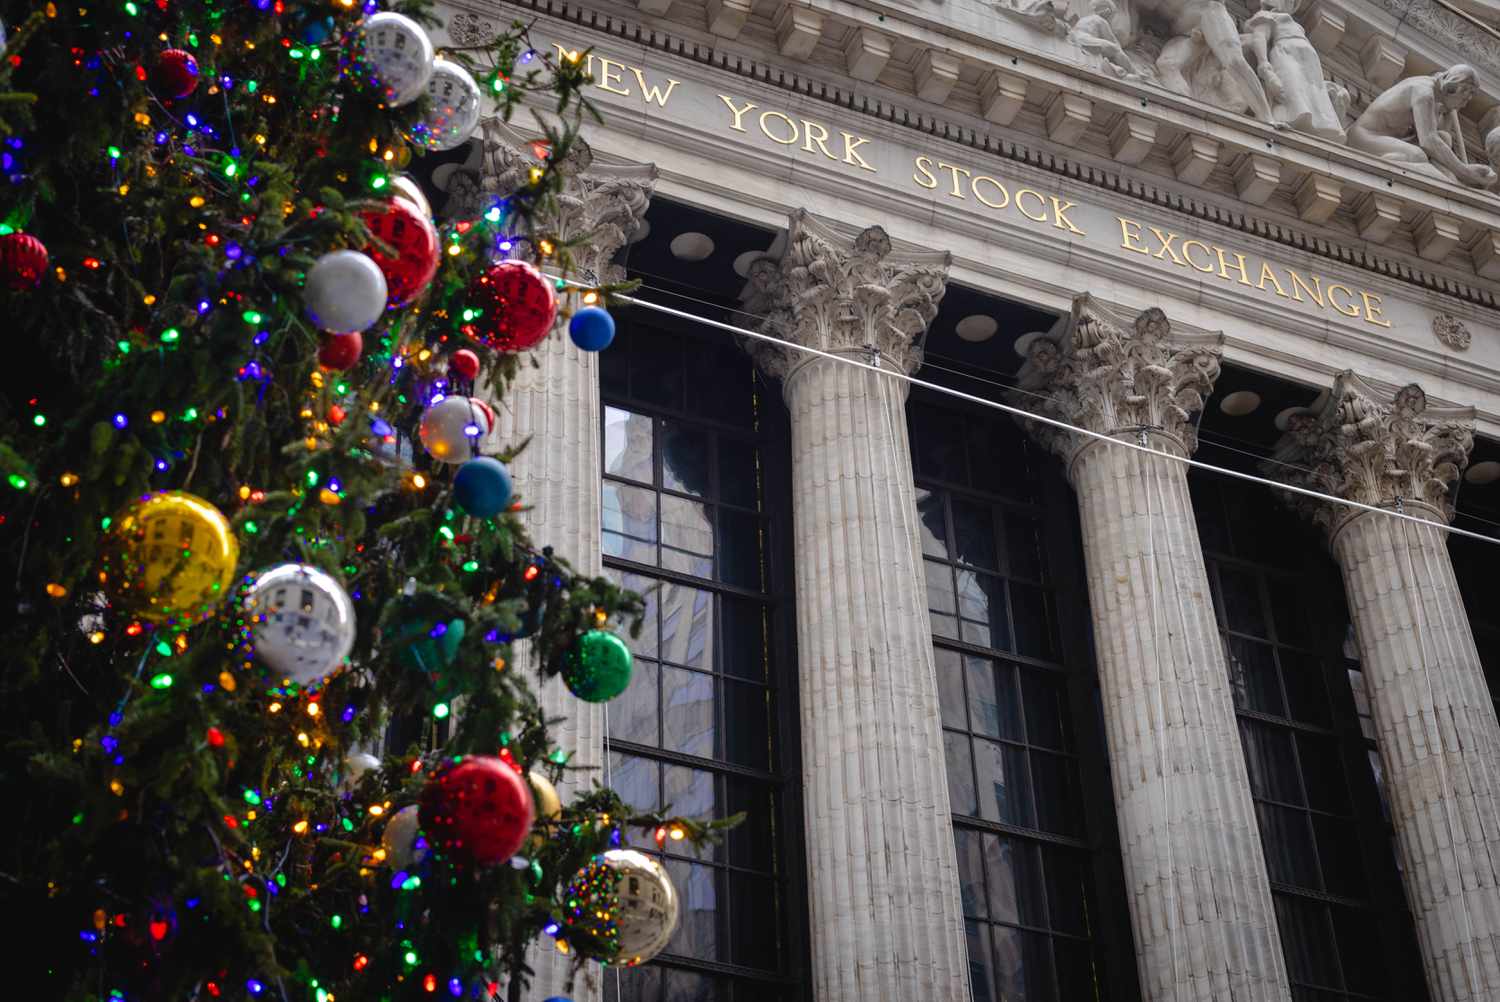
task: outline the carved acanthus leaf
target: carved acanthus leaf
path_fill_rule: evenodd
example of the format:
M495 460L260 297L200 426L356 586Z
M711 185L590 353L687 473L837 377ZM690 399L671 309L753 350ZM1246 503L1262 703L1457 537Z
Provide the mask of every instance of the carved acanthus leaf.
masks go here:
M465 46L480 46L491 42L499 37L500 31L496 23L470 12L461 12L454 15L449 21L448 30L449 36L456 45Z
M792 343L829 351L876 351L887 363L912 373L921 362L921 342L945 292L950 254L930 252L893 252L890 239L880 227L869 227L850 240L801 209L791 215L786 252L779 261L764 257L750 265L745 310L762 316L760 330ZM765 341L747 341L745 347L769 374L784 378L809 355Z
M1180 441L1190 455L1197 443L1193 416L1201 410L1219 374L1221 351L1214 337L1173 338L1170 322L1160 308L1150 308L1132 318L1086 295L1076 298L1067 328L1057 336L1038 336L1031 344L1011 401L1040 415L1095 432L1111 435L1144 430L1162 432ZM1037 422L1028 422L1028 428L1039 441L1068 460L1088 441L1086 436Z
M1324 405L1289 417L1286 431L1265 469L1269 473L1301 487L1368 505L1391 507L1399 502L1420 502L1451 518L1449 491L1467 462L1473 443L1473 409L1428 408L1425 392L1412 383L1391 396L1379 392L1350 371L1338 375ZM1293 503L1320 524L1333 529L1357 511L1298 495Z

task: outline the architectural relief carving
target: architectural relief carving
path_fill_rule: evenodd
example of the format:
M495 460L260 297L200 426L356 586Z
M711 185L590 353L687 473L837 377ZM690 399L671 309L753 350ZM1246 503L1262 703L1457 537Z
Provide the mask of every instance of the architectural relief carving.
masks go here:
M1344 129L1340 115L1330 99L1329 87L1324 79L1320 58L1303 28L1293 16L1297 0L1260 0L1260 9L1245 22L1251 48L1256 58L1257 73L1273 103L1272 113L1278 121L1295 130L1323 136L1340 142L1344 141Z
M1496 45L1494 37L1476 24L1445 9L1432 0L1374 0L1378 5L1421 32L1449 43L1473 63L1500 73L1500 46Z
M1390 506L1398 501L1425 505L1449 519L1453 513L1447 494L1466 462L1473 443L1472 409L1428 408L1425 393L1415 383L1402 388L1391 399L1350 371L1339 374L1324 402L1290 418L1266 471L1299 486L1369 505ZM1333 530L1357 512L1295 495L1293 502L1317 523Z
M623 272L610 262L643 218L658 175L655 164L605 163L596 159L587 143L577 139L558 169L569 179L557 199L556 215L546 224L563 241L589 237L573 250L575 271L584 281L611 282L623 280ZM482 160L480 190L487 198L504 198L527 182L530 172L538 163L530 141L503 121L492 117L481 122Z
M1132 63L1119 42L1110 21L1119 12L1114 0L1093 0L1089 14L1082 17L1074 24L1068 37L1086 54L1096 57L1103 67L1119 76L1129 79L1142 79L1146 75Z
M1432 322L1433 332L1438 341L1450 349L1457 351L1467 350L1471 346L1472 334L1462 320L1445 313L1434 314Z
M1352 147L1385 159L1473 187L1486 188L1496 183L1496 171L1487 165L1469 164L1461 157L1462 139L1458 113L1475 94L1478 78L1472 67L1460 64L1434 75L1406 77L1375 98L1348 130L1348 143Z
M878 226L869 227L850 240L802 209L791 214L786 251L779 262L765 257L750 265L745 309L762 316L761 330L793 343L834 352L878 352L881 358L907 372L915 371L921 360L921 342L945 291L951 255L946 252L893 252L889 236ZM768 373L784 379L810 355L759 340L744 346Z
M1070 323L1057 339L1043 335L1032 341L1019 374L1016 403L1041 415L1108 435L1145 429L1165 432L1191 454L1197 444L1194 420L1219 373L1221 353L1218 335L1172 336L1171 324L1160 308L1149 308L1132 319L1084 294L1074 301ZM1029 433L1068 461L1090 440L1067 430L1028 422Z
M460 46L478 46L494 41L500 34L500 29L494 22L469 12L461 12L450 18L448 26L448 34L453 43Z

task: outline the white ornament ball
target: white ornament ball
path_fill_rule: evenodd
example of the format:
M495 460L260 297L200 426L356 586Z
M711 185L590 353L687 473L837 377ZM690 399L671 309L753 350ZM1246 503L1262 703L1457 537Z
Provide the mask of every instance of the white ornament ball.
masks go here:
M619 875L616 891L619 899L617 953L610 966L632 966L651 960L667 946L677 925L679 916L679 897L666 870L657 860L636 850L612 849L603 854L604 862Z
M419 428L419 437L425 449L437 461L449 464L461 464L480 455L482 442L493 428L494 416L490 407L479 399L461 396L450 396L442 399L428 407L422 416Z
M341 781L341 788L346 791L351 790L360 782L366 773L380 768L382 763L380 758L368 752L353 752L346 756Z
M418 833L420 826L419 805L413 804L398 810L389 820L382 835L381 844L386 853L386 863L396 870L405 869L425 859L428 853L428 848L425 842L418 846Z
M425 30L410 17L386 10L367 17L357 26L355 40L355 62L365 82L378 89L387 103L392 106L407 104L421 96L432 73L434 58L433 46Z
M243 602L255 656L282 678L288 678L304 686L318 686L341 667L355 640L355 616L352 602L342 585L325 571L309 565L291 563L276 566L258 575Z
M306 312L321 329L334 333L362 332L372 326L384 312L387 300L387 285L383 274L374 260L362 252L345 249L331 252L321 256L307 274L303 295Z
M440 151L455 148L469 138L478 124L482 108L482 96L478 85L464 67L440 57L434 60L432 74L425 88L430 102L428 110L418 124L413 127L410 139L429 150Z

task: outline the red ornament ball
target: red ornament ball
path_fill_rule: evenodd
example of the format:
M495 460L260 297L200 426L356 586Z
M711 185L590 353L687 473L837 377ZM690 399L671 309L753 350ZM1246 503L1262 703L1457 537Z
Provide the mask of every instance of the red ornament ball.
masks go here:
M320 349L318 359L320 365L331 370L348 370L357 363L362 353L362 335L358 332L329 334Z
M477 378L480 370L480 360L476 353L468 349L460 349L454 352L449 361L449 367L452 373L463 379L472 381Z
M437 849L486 865L504 862L516 854L531 831L534 819L533 797L525 779L496 756L466 756L456 763L450 762L433 775L423 790L420 809L420 824Z
M197 88L199 77L199 66L194 56L187 51L173 48L163 51L158 57L154 76L156 85L164 97L171 99L181 99L191 94Z
M11 233L0 237L0 278L13 289L22 290L38 286L48 264L48 254L42 242L30 234Z
M491 266L474 280L468 291L468 308L479 314L461 328L465 334L498 351L519 352L533 347L545 338L555 322L558 304L553 282L531 265L521 261L504 261Z
M388 254L372 243L364 250L376 263L386 279L388 294L387 307L404 306L418 296L433 279L440 261L439 237L432 223L406 198L392 198L379 209L366 209L360 214L374 237L393 248L394 256Z

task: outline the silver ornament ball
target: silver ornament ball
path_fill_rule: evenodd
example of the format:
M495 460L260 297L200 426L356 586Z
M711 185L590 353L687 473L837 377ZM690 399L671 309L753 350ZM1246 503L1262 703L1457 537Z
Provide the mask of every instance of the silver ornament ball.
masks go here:
M426 88L430 103L429 109L409 135L413 141L430 150L441 151L457 147L468 139L478 124L482 108L482 96L478 85L464 67L440 57L434 60L432 73Z
M633 966L651 960L668 945L679 920L679 897L665 868L655 859L636 850L612 849L603 853L603 860L618 876L617 953L610 966Z
M408 16L385 10L367 17L357 26L354 40L356 61L366 82L377 88L387 103L392 106L407 104L421 96L432 73L434 54L432 43L424 29Z
M344 249L328 253L319 258L308 272L303 292L304 306L311 319L322 329L334 333L363 332L379 320L387 303L387 285L383 274L374 260L362 252Z
M243 602L255 656L281 677L305 686L317 686L340 669L354 643L356 623L353 605L343 586L325 571L308 565L292 563L276 566L258 575Z
M480 399L461 396L448 396L434 403L423 412L419 428L419 437L425 449L437 461L448 464L461 464L480 455L482 443L492 430L494 421L493 411Z

